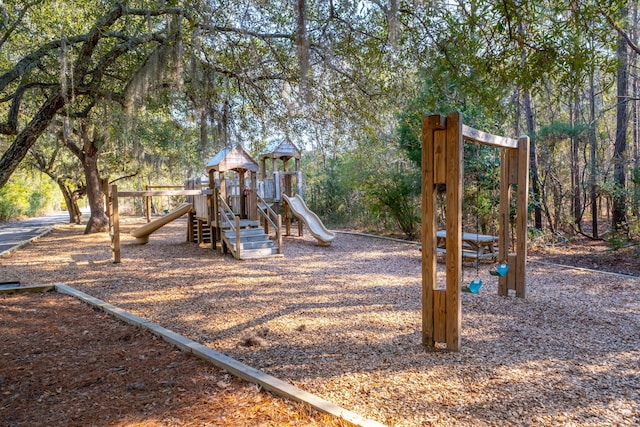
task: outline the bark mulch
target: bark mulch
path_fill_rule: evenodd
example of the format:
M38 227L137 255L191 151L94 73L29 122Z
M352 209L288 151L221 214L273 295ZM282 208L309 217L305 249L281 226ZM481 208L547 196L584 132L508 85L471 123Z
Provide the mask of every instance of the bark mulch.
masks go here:
M186 223L178 220L154 233L146 246L136 246L127 232L142 224L139 219L127 219L123 225L122 264L111 264L108 236L84 236L80 227L64 226L0 261L0 277L28 284L64 283L152 321L366 417L394 426L443 425L637 425L640 421L640 279L531 262L528 267L528 298L498 297L496 280L488 274L489 265L481 265L478 273L486 284L478 295L462 294L462 348L461 352L427 351L421 346L421 257L415 245L340 233L330 247L318 247L311 236L285 238L285 258L239 261L185 241ZM49 300L50 296L3 296L0 418L19 411L24 420L54 417L56 411L72 414L82 407L85 415L101 409L97 424L122 425L214 425L223 414L256 414L255 421L221 421L226 425L299 425L325 424L296 405L280 419L258 418L258 409L291 408L288 404L234 380L140 332L118 322L111 328L103 314L88 309L89 316L99 320L96 326L85 317L65 316L78 303L68 298L53 297L55 311L35 326L46 333L31 334L20 330L38 310L29 304ZM91 362L75 372L93 372L92 378L80 380L54 364L71 357L48 356L61 342L73 344L66 353ZM27 381L32 390L23 392L5 370L7 366L23 367L21 382ZM4 311L14 312L17 324L9 335ZM247 398L218 398L237 386ZM107 337L115 346L96 354L91 352ZM56 399L68 402L41 409L39 405ZM193 363L198 366L180 378L177 372ZM475 268L465 269L466 281L476 277ZM14 352L27 338L33 347ZM64 338L54 338L60 329L70 331ZM54 363L41 371L45 358ZM137 365L124 365L127 358Z

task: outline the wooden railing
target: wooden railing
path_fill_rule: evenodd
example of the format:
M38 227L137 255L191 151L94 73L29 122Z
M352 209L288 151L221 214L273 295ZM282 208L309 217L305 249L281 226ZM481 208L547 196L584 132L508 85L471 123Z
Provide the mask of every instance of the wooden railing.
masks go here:
M226 238L225 240L224 234L221 229L222 237L224 244L220 247L224 252L224 246L228 247L235 259L240 259L240 250L241 246L240 241L240 217L233 212L232 210L219 194L217 194L219 223L220 230L224 222L228 224L230 229L234 232L236 239L235 249ZM229 220L230 216L234 218L234 221Z
M203 194L193 196L193 206L194 204L195 217L201 220L207 220L207 222L209 218L208 211L208 196Z
M282 254L282 246L281 215L276 213L262 197L257 193L257 201L259 206L258 213L265 219L264 226L264 230L267 235L269 234L269 223L274 228L275 232L276 239L278 246L278 254ZM264 210L259 207L264 205Z

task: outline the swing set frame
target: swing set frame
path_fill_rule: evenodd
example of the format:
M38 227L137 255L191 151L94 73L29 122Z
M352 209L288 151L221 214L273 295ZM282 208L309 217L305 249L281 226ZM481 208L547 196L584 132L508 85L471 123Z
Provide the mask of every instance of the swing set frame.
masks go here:
M439 343L445 343L448 350L459 351L461 343L461 293L463 273L462 219L464 162L463 149L465 141L495 147L500 150L500 187L498 244L498 259L508 262L508 270L504 277L498 277L498 295L509 296L509 290L514 290L517 297L526 298L527 218L529 168L529 136L514 139L490 134L464 125L461 112L446 115L423 115L422 124L422 305L422 342L425 347L436 348ZM446 217L446 250L445 289L438 288L437 271L437 185L446 185L445 205ZM516 199L514 244L510 246L510 210L513 193Z

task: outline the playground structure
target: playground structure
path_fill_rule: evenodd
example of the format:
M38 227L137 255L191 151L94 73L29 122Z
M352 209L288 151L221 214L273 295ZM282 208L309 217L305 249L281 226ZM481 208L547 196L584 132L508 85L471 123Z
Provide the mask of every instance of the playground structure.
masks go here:
M287 205L291 209L292 213L307 224L310 232L317 241L320 246L329 246L335 238L335 234L327 229L317 215L312 211L308 207L300 195L298 194L292 197L288 197L285 193L283 197Z
M322 223L318 216L307 207L301 196L302 188L300 166L300 153L296 146L287 141L280 141L262 156L262 182L257 182L258 165L240 145L224 148L205 164L207 176L187 180L184 189L133 191L118 192L117 186L102 185L106 196L113 256L114 262L120 262L120 249L118 197L143 197L148 223L132 232L137 243L144 244L149 241L149 235L170 222L184 215L189 215L187 234L187 241L210 244L212 249L219 248L222 253L230 253L237 259L251 259L282 255L282 218L279 212L284 209L287 236L290 232L292 213L298 217L299 236L302 236L302 221L306 222L321 246L329 246L335 237ZM172 210L167 209L163 217L150 221L150 198L160 196L187 196L187 202ZM266 158L272 158L271 178L266 173ZM295 158L295 172L288 172L288 161ZM277 169L277 159L282 160L283 171ZM296 179L296 195L293 194L293 178ZM152 188L176 188L173 186L156 186Z
M149 235L161 227L178 218L190 212L191 210L191 203L184 203L177 208L166 214L160 218L149 223L135 230L132 234L136 238L136 242L140 244L148 243Z
M290 207L283 196L293 197L294 193L293 188L294 188L293 181L295 179L295 188L297 194L302 195L302 176L300 168L300 164L301 154L298 148L292 143L284 139L277 139L270 142L260 156L261 182L261 193L267 203L272 203L277 211L283 211L283 218L285 229L285 235L291 235L291 212ZM302 237L303 233L302 223L298 221L298 235ZM290 171L290 160L294 159L294 170ZM285 201L281 209L281 202ZM279 162L281 165L281 170L279 167ZM268 170L270 165L270 174ZM269 158L270 162L266 162Z
M208 184L214 193L211 197L207 195L196 196L194 201L196 219L210 228L210 241L213 250L220 242L220 249L223 253L230 252L236 259L248 259L282 255L281 217L271 209L258 209L258 199L262 201L257 191L257 179L258 165L253 159L240 145L223 149L206 164L206 171L208 175ZM261 224L261 220L272 225L276 235L275 242L271 240Z
M109 185L105 179L102 184L102 188L106 201L106 211L109 221L109 233L111 240L112 261L115 263L121 263L121 252L119 210L119 198L130 197L142 197L146 199L150 197L179 196L192 196L203 192L200 190L167 190L153 191L149 190L145 191L118 191L117 184ZM163 216L155 220L148 223L131 233L136 239L137 243L144 244L148 242L150 234L172 221L186 214L192 209L192 204L184 204Z
M461 113L452 113L447 116L437 115L423 116L422 125L422 344L433 349L440 343L445 343L448 350L459 351L461 342L461 305L463 245L462 214L464 158L463 149L465 141L492 146L500 149L500 193L498 239L498 259L506 260L508 268L498 280L498 294L506 297L511 289L517 296L524 298L526 293L527 221L529 154L529 138L524 136L514 139L489 134L464 125ZM438 235L437 219L437 186L446 185L445 207L446 219L446 231ZM445 241L446 274L444 290L438 286L436 256L443 250L437 246L439 241ZM516 197L515 228L515 244L511 245L510 229L509 224L512 193ZM472 283L474 290L478 289L478 283ZM474 255L467 250L465 256Z
M329 246L336 236L326 228L318 216L308 208L302 196L302 175L300 167L301 153L295 145L286 139L279 139L271 142L260 156L262 174L261 179L261 192L266 203L272 203L277 213L283 210L283 218L286 236L291 235L291 226L292 214L298 218L298 236L303 236L303 223L306 223L311 233L320 246ZM271 175L268 175L267 159L271 159ZM290 162L293 158L294 162L294 171L290 170ZM279 160L282 166L281 171L278 166Z

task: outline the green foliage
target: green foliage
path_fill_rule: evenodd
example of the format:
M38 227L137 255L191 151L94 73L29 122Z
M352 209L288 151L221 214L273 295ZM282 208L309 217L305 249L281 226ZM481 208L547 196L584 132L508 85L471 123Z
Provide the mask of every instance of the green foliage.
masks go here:
M307 174L308 178L307 185L307 202L312 210L330 224L338 225L351 224L362 220L362 213L364 209L359 189L353 185L349 175L352 171L348 159L333 159L328 161L325 168L312 172L315 168L311 167Z
M13 175L7 184L0 189L0 221L7 221L16 219L27 216L30 217L42 215L53 209L54 205L58 205L60 197L55 190L53 183L45 176L39 175L34 177L24 172L20 172Z
M556 141L564 140L573 137L577 137L579 138L585 136L585 133L591 129L590 125L583 123L579 123L574 125L564 122L555 121L549 125L541 127L537 133L537 138L541 140Z
M640 167L635 167L631 169L631 179L632 183L636 186L640 186Z
M410 100L403 111L398 115L398 133L400 147L406 151L408 157L417 165L421 165L421 143L420 138L423 115L436 113L445 115L458 111L462 113L466 124L487 131L500 134L506 132L504 125L509 122L508 118L514 113L511 107L501 102L507 96L505 87L495 82L484 81L480 85L475 79L465 75L461 75L444 60L439 62L434 58L434 64L422 72L422 79L417 96Z
M380 173L372 175L367 183L368 191L367 196L370 208L374 214L392 219L400 230L411 240L418 235L420 220L420 174L416 171L401 172L397 171L381 171Z
M42 192L36 189L36 190L32 192L29 196L29 207L26 213L28 216L33 217L45 212L42 211L45 205L47 200L47 196Z
M307 174L307 189L306 199L311 209L328 222L332 224L359 228L374 229L378 232L385 230L394 233L400 232L411 238L415 237L419 231L420 189L420 173L397 147L396 141L384 136L369 138L359 144L357 149L342 153L333 159L323 161L310 153L304 157L305 161L303 168Z
M611 231L607 236L606 240L608 244L611 249L616 250L620 250L625 246L628 241L628 233L625 231Z
M463 195L463 221L465 228L471 231L477 230L483 234L496 234L498 220L500 159L497 149L477 144L465 144L464 150L465 164Z
M23 183L18 183L10 181L4 186L0 188L0 221L7 221L17 218L28 209L29 203L29 188Z

